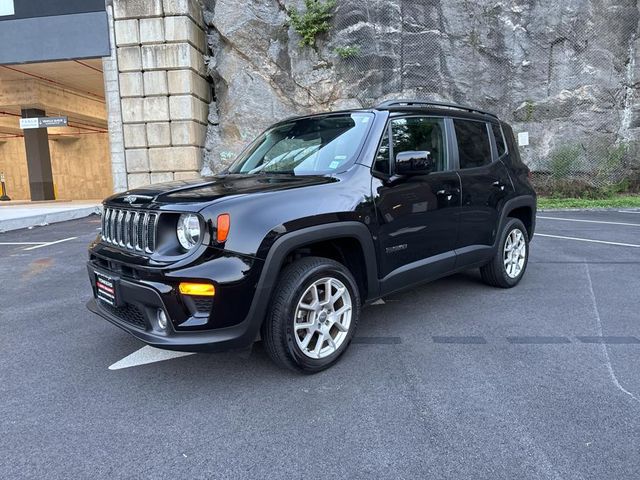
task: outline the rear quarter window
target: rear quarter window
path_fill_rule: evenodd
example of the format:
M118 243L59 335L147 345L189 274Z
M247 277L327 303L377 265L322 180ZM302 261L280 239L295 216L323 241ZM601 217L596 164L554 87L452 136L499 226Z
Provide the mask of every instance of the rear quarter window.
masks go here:
M492 161L491 146L486 123L478 121L454 119L454 123L459 155L459 163L461 169L475 168L490 164Z

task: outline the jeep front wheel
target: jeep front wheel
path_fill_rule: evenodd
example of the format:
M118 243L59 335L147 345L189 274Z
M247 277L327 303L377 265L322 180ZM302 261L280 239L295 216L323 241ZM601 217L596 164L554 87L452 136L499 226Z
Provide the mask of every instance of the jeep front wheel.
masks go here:
M262 335L268 354L279 365L306 373L315 373L327 368L337 361L348 346L354 334L360 310L360 300L357 285L350 271L341 264L333 260L319 257L307 257L296 261L284 269L277 285L269 313L262 328Z

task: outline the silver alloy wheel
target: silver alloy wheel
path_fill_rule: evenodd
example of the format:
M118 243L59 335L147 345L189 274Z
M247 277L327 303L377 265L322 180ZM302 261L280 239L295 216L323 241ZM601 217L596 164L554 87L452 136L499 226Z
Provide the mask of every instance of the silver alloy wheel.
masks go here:
M344 342L347 337L352 317L352 302L350 293L344 284L335 278L327 277L318 280L308 287L299 300L295 311L294 324L294 335L298 346L306 356L315 359L325 358L334 353Z
M526 254L526 241L523 233L519 228L514 228L509 234L505 242L503 256L505 271L510 278L517 278L521 273L524 266Z

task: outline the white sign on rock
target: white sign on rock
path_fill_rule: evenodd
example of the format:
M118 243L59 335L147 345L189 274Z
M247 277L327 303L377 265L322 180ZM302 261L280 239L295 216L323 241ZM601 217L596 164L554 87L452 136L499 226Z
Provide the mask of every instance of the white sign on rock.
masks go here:
M13 15L15 14L14 1L15 0L0 0L0 16L6 16Z
M529 132L522 132L518 133L518 144L520 147L529 146Z

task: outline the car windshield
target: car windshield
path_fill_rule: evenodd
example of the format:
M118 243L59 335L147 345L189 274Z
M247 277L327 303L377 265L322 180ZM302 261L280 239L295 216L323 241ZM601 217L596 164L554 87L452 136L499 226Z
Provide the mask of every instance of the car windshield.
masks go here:
M280 124L268 130L259 137L243 152L229 169L230 174L272 174L319 175L331 173L343 168L353 162L360 149L372 122L373 113L350 113L298 119Z

